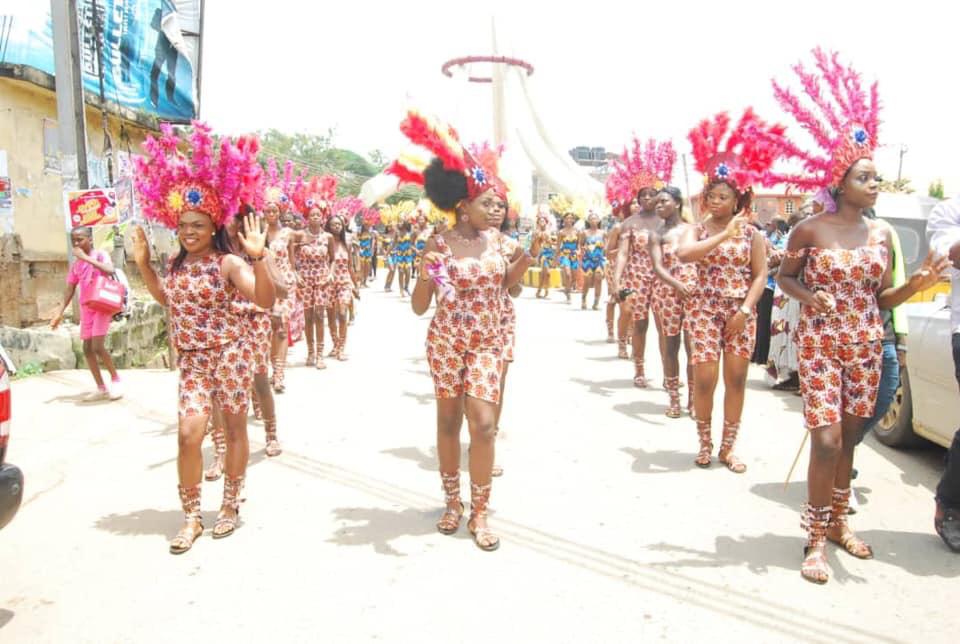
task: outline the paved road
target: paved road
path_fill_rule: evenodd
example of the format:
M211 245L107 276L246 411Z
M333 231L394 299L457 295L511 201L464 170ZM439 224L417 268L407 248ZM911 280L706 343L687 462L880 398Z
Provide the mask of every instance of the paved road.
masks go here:
M367 291L351 338L352 360L321 372L293 366L279 412L284 455L265 459L260 424L252 424L252 458L240 531L216 543L207 534L181 558L167 555L167 541L180 525L175 473L175 376L167 371L126 372L128 396L121 403L85 405L76 402L89 377L81 371L48 374L14 384L15 420L10 458L27 471L26 505L0 536L0 642L338 641L592 642L691 639L831 642L954 641L960 557L949 553L932 531L932 495L943 450L894 452L869 439L858 455L861 514L852 521L877 552L867 563L831 550L832 580L825 588L805 583L797 573L803 542L797 513L806 493L803 480L782 483L802 435L798 397L766 391L758 374L751 380L740 453L751 469L746 475L694 468L695 434L691 420L664 418L665 392L631 388L631 364L614 359L600 314L534 299L529 289L519 303L519 360L512 373L498 456L507 473L494 486L492 523L504 538L498 553L475 549L464 530L452 539L434 531L441 501L434 451L434 403L422 351L426 325L393 296ZM205 485L203 507L209 529L220 501L220 484Z

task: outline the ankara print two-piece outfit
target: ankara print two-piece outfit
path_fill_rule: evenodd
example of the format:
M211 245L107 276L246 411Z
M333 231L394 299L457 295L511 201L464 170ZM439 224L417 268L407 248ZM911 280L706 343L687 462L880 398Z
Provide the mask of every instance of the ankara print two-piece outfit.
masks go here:
M650 237L650 230L634 227L626 231L621 230L621 234L626 234L628 238L628 256L621 280L621 288L632 289L633 293L629 296L628 301L632 311L632 317L635 322L648 319L655 279L655 275L648 245Z
M684 318L684 302L676 292L673 287L659 279L654 286L652 301L652 308L655 316L660 322L662 332L667 338L680 335ZM697 279L697 270L695 265L691 263L682 263L677 256L677 243L673 241L661 244L663 268L675 279L691 290L695 287Z
M742 331L730 339L725 336L726 323L740 310L752 282L752 240L756 229L746 225L742 234L722 242L707 255L696 263L697 273L697 284L695 293L686 304L684 324L691 338L691 364L719 362L722 352L748 359L752 357L756 336L756 317L753 312L749 315ZM711 235L701 223L697 229L697 240L705 240Z
M869 419L873 414L881 375L883 326L877 303L877 296L888 261L888 252L881 233L873 232L866 245L853 249L806 248L786 253L789 258L804 258L803 283L813 291L824 291L833 296L836 306L833 312L821 315L809 306L802 305L795 338L798 347L799 375L806 427L813 429L840 423L843 413Z
M212 254L185 263L174 272L172 260L162 284L168 308L172 340L176 349L179 372L179 416L210 415L213 400L228 414L244 414L248 407L248 395L252 382L251 367L254 363L254 350L246 335L244 318L237 312L234 303L238 295L232 284L222 276L221 264L225 255Z
M441 234L436 239L440 252L446 256L446 266L450 281L455 290L455 297L448 299L437 298L435 313L428 330L426 345L427 357L434 383L436 397L441 400L466 395L492 403L499 403L504 357L504 290L503 285L507 265L499 239L492 238L479 258L455 258Z
M322 309L329 307L329 292L328 285L330 274L330 268L327 236L323 234L316 237L310 238L311 234L307 232L308 240L297 247L297 265L302 284L299 288L299 294L305 310Z

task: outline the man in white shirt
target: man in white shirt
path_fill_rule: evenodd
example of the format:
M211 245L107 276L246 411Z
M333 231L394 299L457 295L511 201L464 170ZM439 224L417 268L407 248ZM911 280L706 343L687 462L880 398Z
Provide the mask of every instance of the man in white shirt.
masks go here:
M931 247L938 255L948 257L953 267L951 271L951 315L952 349L956 378L960 386L960 195L940 203L933 209L927 223L927 234ZM947 453L945 471L936 489L936 501L935 528L945 543L955 552L960 552L960 430L958 430Z

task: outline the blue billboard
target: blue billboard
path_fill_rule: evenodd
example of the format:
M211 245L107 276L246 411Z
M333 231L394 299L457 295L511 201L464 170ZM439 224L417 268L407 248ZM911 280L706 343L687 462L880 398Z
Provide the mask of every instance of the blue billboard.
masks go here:
M154 115L164 120L188 121L197 115L194 46L183 37L174 0L78 0L78 13L84 91L99 95L102 72L105 99L129 109ZM55 74L53 33L49 2L41 0L21 0L14 4L14 13L2 16L8 33L4 46L0 50L0 64L16 64L30 66L51 75ZM98 60L96 44L102 29L102 54Z

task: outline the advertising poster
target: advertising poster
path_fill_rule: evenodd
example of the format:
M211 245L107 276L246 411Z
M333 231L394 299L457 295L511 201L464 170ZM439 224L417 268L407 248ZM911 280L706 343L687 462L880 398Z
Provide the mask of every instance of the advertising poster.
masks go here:
M98 188L86 190L68 191L64 195L67 231L79 226L111 226L119 223L119 214L117 194L113 188Z

